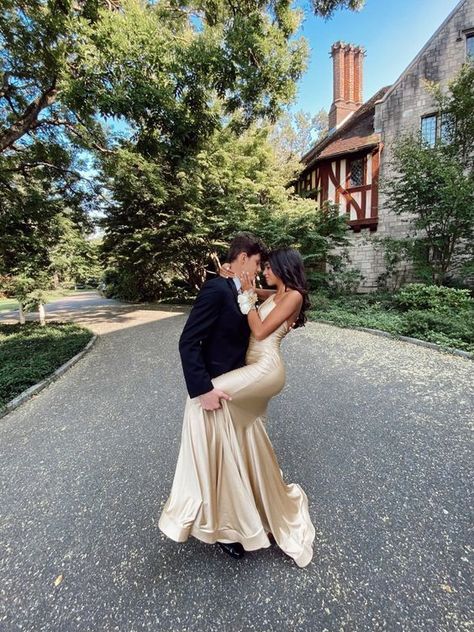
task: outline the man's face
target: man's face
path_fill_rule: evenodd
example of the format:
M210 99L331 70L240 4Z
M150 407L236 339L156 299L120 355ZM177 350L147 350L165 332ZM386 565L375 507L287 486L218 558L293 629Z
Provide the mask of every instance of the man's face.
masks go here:
M243 272L248 272L249 276L253 279L261 270L261 254L257 254L249 256L246 255L246 259L243 263Z

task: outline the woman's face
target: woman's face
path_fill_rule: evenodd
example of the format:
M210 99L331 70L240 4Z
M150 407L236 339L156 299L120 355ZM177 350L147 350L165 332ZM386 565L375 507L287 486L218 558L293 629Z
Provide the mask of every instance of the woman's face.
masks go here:
M267 285L272 286L276 285L277 281L277 277L276 276L273 272L272 270L269 262L266 262L263 269L263 275L265 278Z

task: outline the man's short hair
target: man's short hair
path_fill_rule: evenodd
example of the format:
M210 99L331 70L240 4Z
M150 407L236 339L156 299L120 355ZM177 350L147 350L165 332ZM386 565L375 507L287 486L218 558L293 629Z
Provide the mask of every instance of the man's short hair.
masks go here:
M227 256L226 261L230 263L236 259L240 253L245 252L249 257L253 255L260 254L263 260L266 257L267 251L266 247L262 240L251 233L242 231L235 235L231 242Z

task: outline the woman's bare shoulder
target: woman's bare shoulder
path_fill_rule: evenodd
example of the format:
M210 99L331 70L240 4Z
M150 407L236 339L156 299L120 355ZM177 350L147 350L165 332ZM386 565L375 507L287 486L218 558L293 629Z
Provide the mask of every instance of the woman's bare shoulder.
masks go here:
M301 293L297 290L295 289L291 289L286 292L285 296L289 299L296 303L301 302L303 301L303 297Z

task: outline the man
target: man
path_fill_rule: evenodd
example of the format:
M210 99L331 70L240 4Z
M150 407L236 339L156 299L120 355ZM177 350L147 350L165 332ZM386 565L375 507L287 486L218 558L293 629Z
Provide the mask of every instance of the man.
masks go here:
M210 411L220 409L220 399L230 400L229 395L213 387L212 379L229 371L244 366L250 333L247 318L241 313L237 299L240 288L240 275L247 272L252 279L260 270L261 257L265 250L262 242L250 233L241 232L236 235L231 243L227 259L230 264L229 268L234 274L234 278L226 278L219 276L206 282L200 290L180 338L179 347L183 370L188 392L191 398L199 397L200 404L204 410ZM228 543L218 542L222 549L234 558L239 559L245 554L241 543Z

